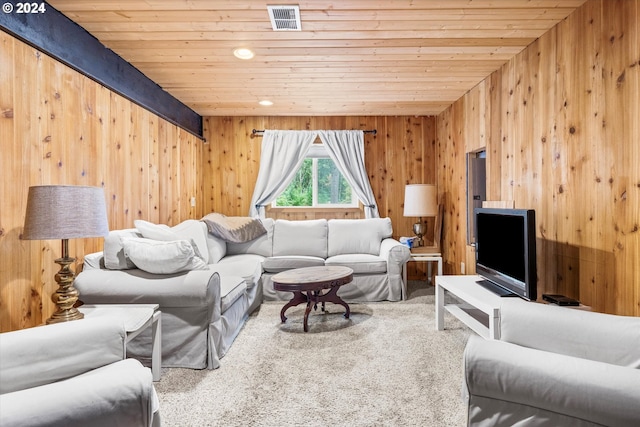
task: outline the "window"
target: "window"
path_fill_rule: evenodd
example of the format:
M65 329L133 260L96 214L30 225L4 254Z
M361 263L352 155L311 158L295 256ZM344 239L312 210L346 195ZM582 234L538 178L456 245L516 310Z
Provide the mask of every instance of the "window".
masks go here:
M289 185L272 204L272 207L308 207L319 208L324 207L349 208L358 207L358 200L349 184L321 144L315 144L295 176Z

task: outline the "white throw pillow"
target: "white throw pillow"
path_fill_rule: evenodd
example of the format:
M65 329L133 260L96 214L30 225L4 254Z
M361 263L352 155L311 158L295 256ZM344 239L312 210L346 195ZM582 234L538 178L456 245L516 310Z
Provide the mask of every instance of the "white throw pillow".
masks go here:
M186 240L193 244L197 256L203 259L205 263L209 260L209 253L206 240L206 225L200 221L196 220L186 220L176 226L172 227L162 224L156 224L142 220L135 220L134 224L136 228L144 238L162 241L167 241Z
M155 274L171 274L189 270L206 269L207 265L200 257L196 256L192 243L186 240L163 241L144 238L124 238L122 242L126 256L140 269Z

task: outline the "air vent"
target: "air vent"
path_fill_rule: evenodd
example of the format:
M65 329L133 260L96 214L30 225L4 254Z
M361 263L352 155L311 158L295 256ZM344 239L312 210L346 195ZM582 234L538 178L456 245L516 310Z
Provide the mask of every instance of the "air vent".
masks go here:
M272 6L267 6L273 30L276 31L301 31L301 26L299 6L297 5L276 5Z

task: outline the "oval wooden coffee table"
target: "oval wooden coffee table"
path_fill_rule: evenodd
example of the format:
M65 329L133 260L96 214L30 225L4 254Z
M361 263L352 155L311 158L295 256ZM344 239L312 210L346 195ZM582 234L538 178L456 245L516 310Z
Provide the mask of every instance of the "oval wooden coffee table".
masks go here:
M304 317L304 331L308 333L308 317L312 307L317 310L317 303L322 303L322 312L325 308L325 302L330 302L344 306L346 310L344 317L349 319L350 311L349 305L337 295L338 288L353 281L353 270L347 267L337 266L320 266L318 267L308 267L284 271L273 276L272 281L275 290L292 292L294 296L281 310L281 321L285 323L287 318L285 314L286 310L303 303L307 304Z

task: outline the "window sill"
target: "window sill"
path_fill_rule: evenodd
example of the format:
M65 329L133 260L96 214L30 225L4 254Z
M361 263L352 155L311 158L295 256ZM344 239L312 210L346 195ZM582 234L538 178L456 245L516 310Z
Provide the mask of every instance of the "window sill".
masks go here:
M279 219L292 220L337 219L360 219L365 218L364 209L361 204L361 208L353 207L346 208L324 207L320 208L302 207L266 207L266 216L275 220Z
M296 213L301 213L305 212L312 213L339 213L343 214L363 212L363 208L359 207L340 208L336 207L319 208L307 207L266 207L266 212L270 212L279 214Z

